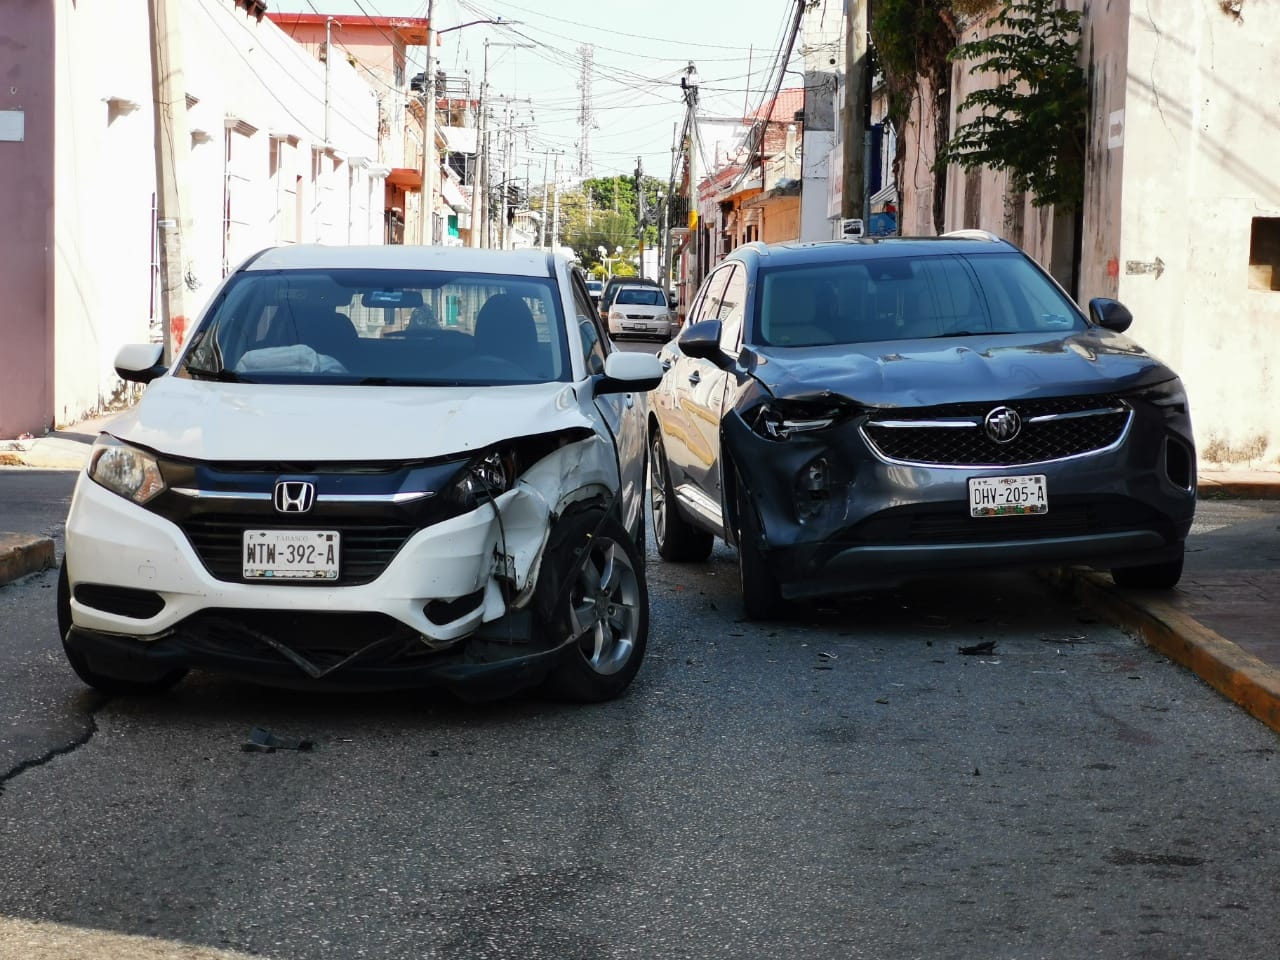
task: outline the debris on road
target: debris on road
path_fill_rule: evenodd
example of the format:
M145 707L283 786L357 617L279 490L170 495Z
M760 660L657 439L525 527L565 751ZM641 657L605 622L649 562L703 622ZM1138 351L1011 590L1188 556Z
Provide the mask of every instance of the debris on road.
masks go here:
M279 750L294 750L304 752L312 750L315 743L311 740L305 739L280 737L270 731L260 727L254 727L251 731L248 739L241 746L241 750L245 752L263 752L270 753Z
M962 655L982 655L994 653L996 645L996 641L985 641L975 644L967 646L962 646L958 648L958 653Z

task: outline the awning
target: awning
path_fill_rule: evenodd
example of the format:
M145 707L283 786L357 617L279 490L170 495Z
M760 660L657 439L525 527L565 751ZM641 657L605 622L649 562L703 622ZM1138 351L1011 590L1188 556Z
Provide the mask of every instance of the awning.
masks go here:
M422 178L421 171L415 168L393 167L387 177L387 183L393 186L420 191L422 187Z
M871 204L874 205L892 201L897 203L897 188L895 183L890 183L872 195L869 199Z
M455 211L461 211L470 207L469 202L460 189L451 179L446 177L441 182L441 194L445 203Z
M447 151L455 153L474 155L477 151L477 132L476 128L445 126L438 128L443 137Z

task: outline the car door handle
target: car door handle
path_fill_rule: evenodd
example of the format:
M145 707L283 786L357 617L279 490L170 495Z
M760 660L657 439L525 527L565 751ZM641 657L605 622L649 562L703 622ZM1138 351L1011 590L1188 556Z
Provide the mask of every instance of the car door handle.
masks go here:
M701 379L699 372L695 370L688 378L688 381L690 384L695 386L700 383Z

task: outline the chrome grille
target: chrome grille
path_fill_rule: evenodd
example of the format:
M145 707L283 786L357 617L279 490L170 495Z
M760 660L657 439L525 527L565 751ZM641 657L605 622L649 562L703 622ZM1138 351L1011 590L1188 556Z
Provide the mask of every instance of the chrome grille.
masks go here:
M1105 449L1120 441L1133 411L1120 397L1107 395L1001 402L954 404L879 412L862 425L863 435L876 451L888 460L925 465L983 466L1009 466L1039 463L1067 458ZM1013 441L1000 445L989 439L982 427L984 416L999 405L1013 408L1022 419L1022 430Z

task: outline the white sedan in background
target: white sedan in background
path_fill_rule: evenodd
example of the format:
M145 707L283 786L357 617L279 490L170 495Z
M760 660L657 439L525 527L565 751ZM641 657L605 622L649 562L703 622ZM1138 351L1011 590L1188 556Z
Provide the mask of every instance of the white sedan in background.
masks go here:
M664 341L669 340L676 328L676 318L663 291L655 286L637 285L620 286L608 313L609 335L616 340L625 337L654 337Z

